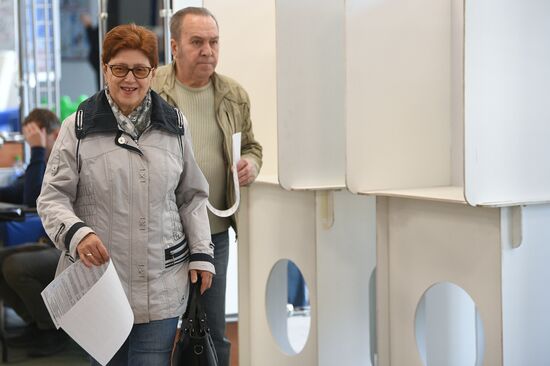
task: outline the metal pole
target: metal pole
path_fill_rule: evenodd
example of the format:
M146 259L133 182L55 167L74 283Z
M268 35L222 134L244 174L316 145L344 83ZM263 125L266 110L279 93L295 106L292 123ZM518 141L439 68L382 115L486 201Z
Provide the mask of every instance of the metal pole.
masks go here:
M35 108L40 106L40 91L39 70L38 66L39 62L37 46L37 40L38 36L37 29L37 24L36 7L35 0L31 0L31 26L33 59L33 72L35 80L35 91L34 96L35 100L32 107Z
M100 84L99 89L102 89L104 85L104 79L102 69L103 71L101 60L101 53L104 36L106 32L107 28L108 8L108 0L98 0L98 7L99 11L98 18L98 33L99 51L100 49L98 62L99 64L99 70Z
M19 81L20 107L20 122L29 112L29 101L28 78L28 68L26 62L27 57L26 44L25 16L26 16L25 10L26 8L25 1L20 1L14 0L15 5L14 7L15 11L14 18L17 23L16 27L17 31L16 39L18 40L16 43L16 49L18 57L19 67Z
M44 17L43 21L44 27L45 66L46 81L47 103L47 107L50 111L54 105L53 102L53 97L55 92L53 84L56 76L55 74L55 70L52 70L53 63L53 53L52 48L53 38L52 40L53 35L51 31L52 26L51 11L52 9L51 4L48 0L44 0L42 4Z
M163 23L164 37L164 60L165 64L169 64L171 61L171 57L170 34L170 20L172 15L171 0L164 0L164 9L160 9L160 17L164 19Z
M60 84L61 78L61 53L60 30L60 21L59 4L59 0L52 0L52 19L53 41L53 55L54 59L55 79L55 109L58 116L61 116L60 102L61 96L61 88Z

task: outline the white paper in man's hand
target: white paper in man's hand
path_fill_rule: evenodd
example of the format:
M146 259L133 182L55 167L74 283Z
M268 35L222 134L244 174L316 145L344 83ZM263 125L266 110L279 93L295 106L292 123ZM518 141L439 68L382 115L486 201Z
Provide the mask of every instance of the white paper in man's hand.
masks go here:
M208 200L206 204L208 209L215 215L219 217L229 217L233 215L237 210L239 206L240 202L240 188L237 169L237 164L241 157L241 131L232 135L232 142L233 150L232 148L233 160L232 171L233 183L235 195L235 201L232 207L225 210L216 209Z
M56 327L60 327L100 364L106 365L109 361L120 348L130 333L134 320L133 313L119 278L111 261L101 266L89 268L85 267L81 261L77 261L63 272L43 290L42 297Z

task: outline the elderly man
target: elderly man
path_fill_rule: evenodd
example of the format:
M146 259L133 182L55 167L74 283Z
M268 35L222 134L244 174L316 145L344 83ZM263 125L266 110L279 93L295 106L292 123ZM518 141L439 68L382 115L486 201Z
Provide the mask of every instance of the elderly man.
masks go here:
M174 62L158 69L156 77L153 81L153 89L171 104L178 107L185 115L189 122L196 159L210 185L210 203L218 209L225 209L232 206L235 200L232 176L232 135L241 131L241 158L237 163L238 185L243 186L252 183L258 175L262 162L262 148L254 138L250 116L250 102L246 92L236 81L215 72L219 53L219 29L215 17L205 8L190 7L178 11L173 16L171 22L171 45ZM225 337L225 305L226 273L228 261L228 229L231 225L236 229L235 216L225 218L209 213L212 241L215 246L214 256L216 273L212 286L203 296L205 306L212 335L221 366L229 366L230 346L229 342Z

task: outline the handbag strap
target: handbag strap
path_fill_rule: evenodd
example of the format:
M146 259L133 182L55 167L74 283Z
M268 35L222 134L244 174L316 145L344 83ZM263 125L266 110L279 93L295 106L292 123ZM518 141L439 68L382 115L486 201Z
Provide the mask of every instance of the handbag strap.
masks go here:
M190 283L189 296L187 308L185 314L189 319L194 319L196 315L197 309L197 302L199 301L200 291L200 287L199 282L195 283Z
M183 317L188 319L191 323L192 322L196 324L190 324L192 328L201 332L205 332L209 330L206 321L206 314L200 301L201 295L200 291L201 285L200 276L196 283L191 283L190 286L188 304L187 308Z

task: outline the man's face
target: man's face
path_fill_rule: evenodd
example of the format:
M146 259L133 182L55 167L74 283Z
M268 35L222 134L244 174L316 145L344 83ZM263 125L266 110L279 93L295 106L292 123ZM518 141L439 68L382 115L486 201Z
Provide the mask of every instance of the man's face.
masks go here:
M184 84L193 87L199 87L207 84L211 75L213 74L218 61L219 43L219 34L217 25L212 17L199 15L188 14L183 19L179 41L171 40L172 53L176 61L178 79Z

